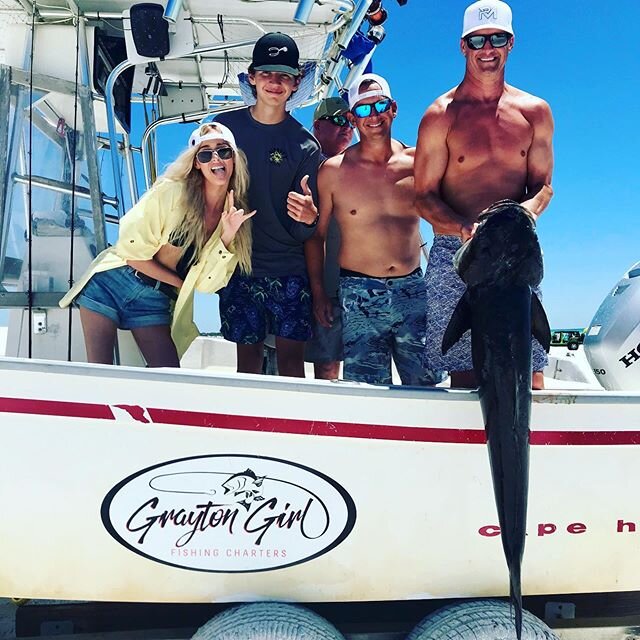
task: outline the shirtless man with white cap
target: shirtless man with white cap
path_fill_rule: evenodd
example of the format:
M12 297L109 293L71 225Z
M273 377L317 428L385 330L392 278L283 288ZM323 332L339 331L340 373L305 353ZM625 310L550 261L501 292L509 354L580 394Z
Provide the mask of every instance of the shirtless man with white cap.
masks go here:
M433 226L435 236L426 275L428 292L426 366L444 368L451 373L452 387L477 387L472 367L469 331L443 358L441 351L442 335L466 286L453 269L452 258L456 251L473 233L480 213L498 200L510 199L520 203L537 218L547 206L552 196L551 181L553 162L552 142L553 120L549 105L543 100L505 83L504 77L506 61L514 43L511 8L501 0L479 0L465 10L460 47L466 61L465 76L460 84L437 99L425 112L420 125L415 162L417 205L421 215ZM533 341L533 388L544 388L542 371L548 360L539 342Z
M424 385L441 381L441 375L424 369L422 363L425 335L425 283L420 267L419 217L416 209L413 173L414 151L391 137L391 127L397 111L388 83L376 74L364 74L350 87L348 99L350 111L347 116L360 135L360 142L339 155L329 159L321 166L318 177L319 217L316 234L321 241L316 244L322 248L331 217L335 216L342 238L338 259L340 267L340 296L343 318L344 362L343 374L345 379L384 384L391 384L391 360L392 356L403 384ZM313 292L321 292L323 252L308 260L310 282ZM320 323L330 324L330 304L313 304Z

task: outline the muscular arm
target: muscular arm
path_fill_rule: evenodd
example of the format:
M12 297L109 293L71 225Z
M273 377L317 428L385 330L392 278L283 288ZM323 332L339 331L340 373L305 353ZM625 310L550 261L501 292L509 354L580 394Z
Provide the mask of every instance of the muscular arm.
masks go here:
M437 102L429 107L423 117L419 129L414 168L416 195L416 206L421 217L428 221L433 228L435 234L460 235L468 222L441 199L441 184L448 166L449 156L447 144L448 120L445 108Z
M551 186L551 181L553 166L553 155L552 140L554 124L549 104L541 100L526 114L533 127L533 138L529 152L527 170L527 193L522 204L537 217L542 213L549 203L553 194Z
M327 167L328 161L321 166L318 175L318 185L319 217L314 235L304 243L305 258L312 293L314 313L318 322L324 326L329 327L333 319L332 314L332 306L324 290L323 276L324 272L325 248L326 237L329 223L332 215L333 205L331 166Z

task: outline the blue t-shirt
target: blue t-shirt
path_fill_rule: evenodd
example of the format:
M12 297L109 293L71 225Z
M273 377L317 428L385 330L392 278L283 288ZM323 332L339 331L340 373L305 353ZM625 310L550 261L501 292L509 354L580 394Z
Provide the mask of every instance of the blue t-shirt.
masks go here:
M258 211L252 219L252 275L256 277L275 277L293 275L307 275L302 243L314 233L315 225L306 225L290 218L287 213L287 196L290 191L302 192L300 182L304 175L309 175L309 185L317 206L317 175L320 158L320 147L314 136L290 115L276 125L267 125L257 122L247 108L221 114L215 119L232 130L239 148L247 155L250 176L249 199L249 209Z

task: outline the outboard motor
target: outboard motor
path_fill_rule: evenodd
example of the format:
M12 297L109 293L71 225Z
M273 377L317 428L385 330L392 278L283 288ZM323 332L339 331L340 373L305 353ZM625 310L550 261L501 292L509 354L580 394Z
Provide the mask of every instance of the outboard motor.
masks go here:
M619 281L601 304L589 326L584 341L585 354L600 384L607 390L640 390L640 262L637 262Z

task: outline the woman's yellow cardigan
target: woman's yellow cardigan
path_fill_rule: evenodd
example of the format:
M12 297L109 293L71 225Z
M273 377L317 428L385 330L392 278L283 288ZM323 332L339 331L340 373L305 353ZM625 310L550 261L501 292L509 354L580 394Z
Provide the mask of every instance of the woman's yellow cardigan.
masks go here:
M95 273L124 266L128 261L151 260L162 246L168 243L170 234L180 223L183 213L180 206L180 196L183 188L180 183L164 181L147 192L120 220L118 241L115 245L106 249L97 256L83 275L60 301L60 307L67 307L81 291ZM212 294L227 284L238 262L237 257L225 247L221 240L222 226L220 222L204 247L198 263L191 266L178 295L173 311L171 334L181 358L191 343L200 334L193 320L194 290Z

